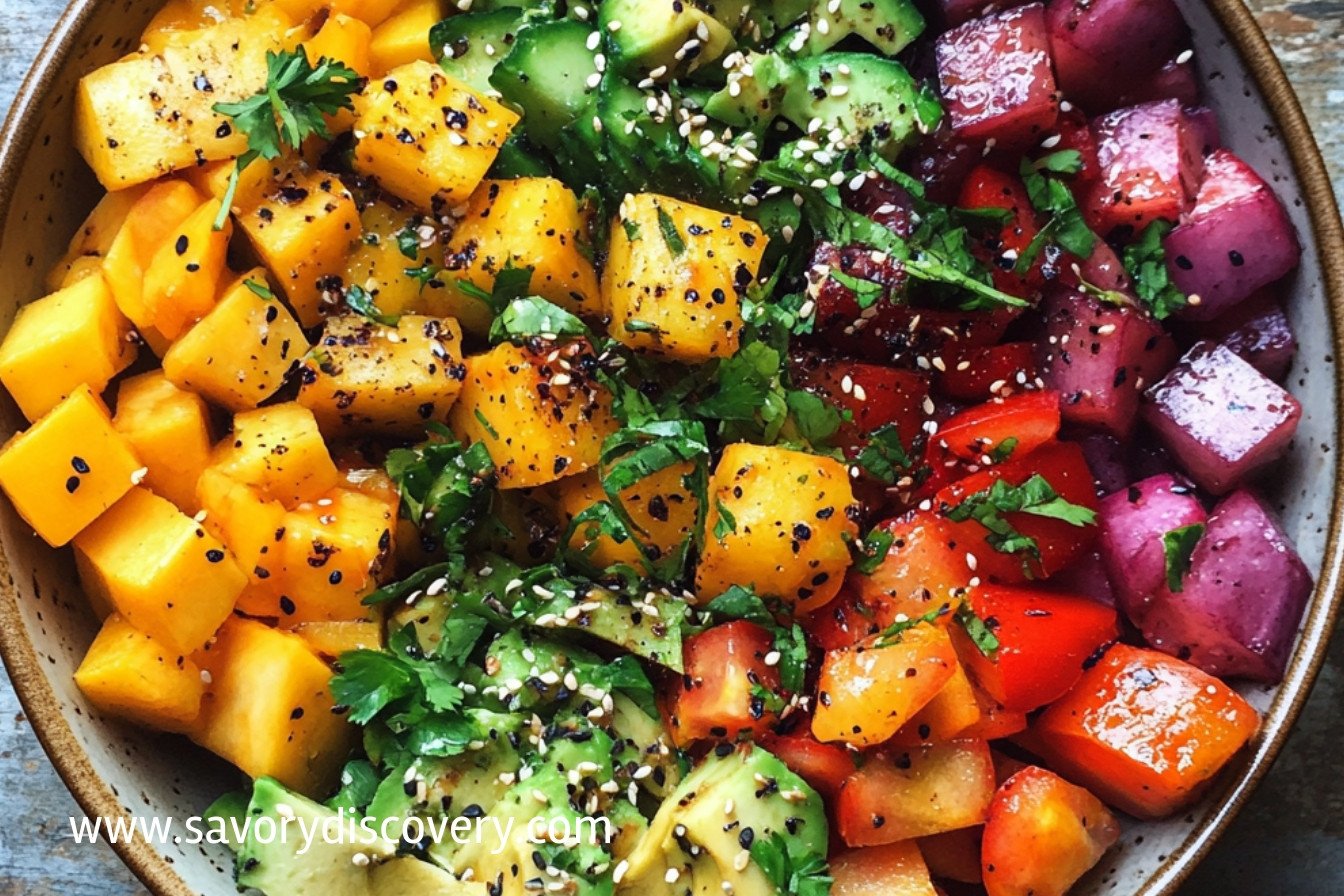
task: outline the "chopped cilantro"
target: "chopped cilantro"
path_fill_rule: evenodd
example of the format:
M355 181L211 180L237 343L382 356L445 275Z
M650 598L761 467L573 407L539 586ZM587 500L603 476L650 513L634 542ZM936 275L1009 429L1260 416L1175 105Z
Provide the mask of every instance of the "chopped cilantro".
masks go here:
M869 434L868 441L856 458L855 463L872 478L886 485L893 485L899 480L900 473L910 468L912 461L905 449L895 424L890 423L883 425Z
M345 288L345 301L350 310L368 319L385 326L393 327L397 326L401 315L383 313L378 307L371 293L359 286L353 284Z
M1163 240L1173 227L1169 222L1159 220L1151 223L1142 231L1134 242L1123 250L1122 259L1123 265L1131 280L1134 292L1155 318L1160 320L1168 318L1190 304L1189 298L1172 282L1166 262Z
M1168 589L1174 593L1183 592L1184 577L1190 572L1193 552L1205 533L1206 526L1202 523L1195 523L1168 531L1162 536L1165 564L1165 576Z
M988 488L968 496L957 505L946 510L947 519L958 522L974 519L990 532L987 541L994 549L1004 553L1026 552L1038 556L1040 548L1035 539L1018 531L1003 515L1010 513L1023 513L1062 520L1076 527L1095 524L1095 512L1088 508L1070 503L1059 495L1046 479L1039 474L1034 474L1021 485L1012 485L1002 479L997 480Z
M657 215L659 227L663 240L674 257L679 257L685 253L686 245L671 216L662 206L657 205Z

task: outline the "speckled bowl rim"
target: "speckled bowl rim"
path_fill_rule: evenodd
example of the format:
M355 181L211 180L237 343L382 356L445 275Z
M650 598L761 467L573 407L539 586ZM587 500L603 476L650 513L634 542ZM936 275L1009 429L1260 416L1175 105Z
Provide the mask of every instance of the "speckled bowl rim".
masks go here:
M1340 529L1344 508L1344 453L1337 450L1328 537L1322 567L1294 657L1248 757L1242 762L1239 774L1222 783L1207 823L1194 830L1155 871L1135 896L1169 896L1192 871L1240 811L1285 744L1325 658L1330 635L1341 604L1344 552ZM1344 358L1344 229L1326 167L1297 97L1266 38L1242 0L1205 0L1261 93L1292 162L1314 233L1331 327L1331 343L1336 356ZM122 816L125 811L109 784L98 775L61 710L21 618L18 594L7 557L0 553L0 652L22 707L46 753L83 811L92 818ZM35 137L45 97L99 0L73 0L54 27L19 90L0 133L0 222L7 219L21 164ZM194 896L167 857L141 838L112 845L127 867L157 896ZM1344 368L1335 368L1336 444L1340 444L1344 417Z

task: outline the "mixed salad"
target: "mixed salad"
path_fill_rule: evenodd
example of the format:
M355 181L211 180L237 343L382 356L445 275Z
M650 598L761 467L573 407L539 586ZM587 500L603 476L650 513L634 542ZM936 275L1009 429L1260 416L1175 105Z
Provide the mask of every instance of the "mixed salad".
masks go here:
M0 487L37 536L72 555L101 627L75 677L92 706L137 725L185 735L241 770L247 786L211 807L245 889L285 894L783 894L1065 894L1117 840L1124 820L1167 817L1190 806L1257 732L1258 714L1226 681L1278 682L1313 582L1256 485L1289 447L1302 407L1283 386L1296 344L1281 298L1300 251L1286 212L1266 180L1220 142L1218 116L1202 103L1188 29L1171 0L1051 0L1045 3L881 0L168 0L132 53L84 76L75 99L75 142L106 192L0 346L0 379L31 424L0 451ZM261 820L447 822L496 831L496 840L382 834L306 845L260 837Z

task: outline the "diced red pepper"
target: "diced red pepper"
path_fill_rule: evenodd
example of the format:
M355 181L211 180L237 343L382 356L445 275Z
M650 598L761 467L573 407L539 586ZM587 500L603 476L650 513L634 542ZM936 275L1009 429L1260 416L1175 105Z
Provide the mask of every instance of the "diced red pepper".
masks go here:
M1011 342L987 347L968 348L944 357L945 370L938 375L938 387L950 397L967 401L984 401L1007 390L1018 391L1033 384L1037 376L1034 345L1029 342Z

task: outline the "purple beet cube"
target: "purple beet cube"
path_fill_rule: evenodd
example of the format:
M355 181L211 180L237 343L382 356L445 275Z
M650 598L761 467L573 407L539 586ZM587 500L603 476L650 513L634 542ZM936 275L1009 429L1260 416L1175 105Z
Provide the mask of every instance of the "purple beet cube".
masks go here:
M1300 402L1226 346L1205 341L1192 346L1172 371L1147 391L1142 415L1196 483L1213 494L1224 494L1285 452L1301 417Z
M1100 501L1098 513L1098 546L1116 596L1116 604L1132 622L1141 626L1154 594L1164 585L1166 566L1162 539L1167 532L1206 521L1206 512L1193 487L1183 480L1168 474L1161 474L1137 482L1106 496Z
M1281 381L1286 376L1297 348L1297 342L1289 320L1281 304L1268 291L1261 291L1203 329L1204 335L1219 341L1271 379Z
M1313 580L1288 538L1259 499L1244 488L1229 495L1210 514L1205 532L1190 555L1190 566L1177 592L1163 588L1149 605L1140 628L1151 646L1186 660L1219 677L1245 678L1274 684L1281 680Z
M1058 82L1066 97L1080 103L1094 113L1112 108L1119 97L1144 82L1188 44L1188 29L1173 0L1049 0L1047 17Z
M966 22L939 37L935 46L940 87L954 133L963 138L995 139L999 145L1022 146L1045 135L1057 120L1059 108L1042 3L1035 3Z

